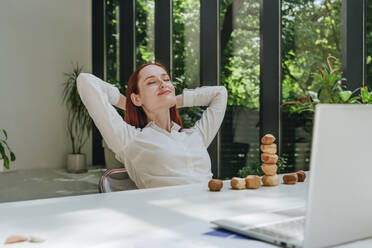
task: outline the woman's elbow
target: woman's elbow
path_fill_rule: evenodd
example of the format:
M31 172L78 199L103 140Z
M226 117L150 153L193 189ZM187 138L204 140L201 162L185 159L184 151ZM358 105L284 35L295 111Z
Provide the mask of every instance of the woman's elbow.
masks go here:
M227 100L227 94L228 96L227 89L226 90L225 86L218 86L220 91L220 93L223 97L225 100L226 102Z
M79 94L86 91L92 86L90 82L90 78L91 74L87 73L80 73L76 79L77 87Z
M87 79L87 75L88 77L87 73L80 73L77 78L76 80L77 84L78 87L87 84L88 80Z

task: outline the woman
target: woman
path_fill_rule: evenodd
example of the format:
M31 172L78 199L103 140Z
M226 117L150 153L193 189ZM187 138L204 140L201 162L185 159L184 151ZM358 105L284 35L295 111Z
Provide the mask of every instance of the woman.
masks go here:
M124 164L130 177L135 183L138 188L145 188L174 185L203 182L210 180L212 176L211 169L211 163L207 148L216 134L222 122L226 108L227 96L226 89L222 86L201 87L193 90L185 89L181 95L175 96L175 88L165 67L158 63L149 63L141 66L133 73L128 82L126 97L120 94L119 90L115 87L90 74L82 73L77 79L77 83L79 94L89 113L102 135L109 148L115 153L115 157ZM176 107L209 106L204 112L201 119L190 129L182 129L182 122ZM112 105L125 110L125 122Z

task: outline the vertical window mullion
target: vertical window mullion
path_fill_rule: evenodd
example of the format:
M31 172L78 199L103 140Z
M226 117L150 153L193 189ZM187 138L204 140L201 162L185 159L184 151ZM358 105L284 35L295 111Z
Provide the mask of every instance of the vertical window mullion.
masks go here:
M155 61L159 62L165 66L168 70L171 76L172 74L172 32L172 0L155 0Z
M260 29L261 42L260 49L260 138L265 134L270 133L279 138L280 116L281 90L281 59L280 52L281 33L280 29L281 25L281 5L280 1L261 0Z
M201 0L200 5L200 78L201 80L200 85L206 86L207 85L219 85L219 71L220 61L219 44L220 40L219 33L219 0ZM219 139L220 133L219 133L207 149L211 158L212 172L215 177L219 178L220 174L219 144Z
M105 37L104 28L104 0L92 0L92 73L98 77L102 79L104 78L104 72L105 68L104 63L104 45L105 47L104 41ZM104 153L102 145L102 137L99 132L95 125L93 123L92 134L93 139L92 146L92 165L104 165Z
M363 43L364 27L363 19L364 7L363 0L343 0L342 3L342 64L344 75L347 79L347 85L348 89L353 90L361 86L364 79L365 68Z
M135 68L135 7L135 0L119 0L120 22L120 34L119 38L120 60L120 82L122 85L126 84L130 76L133 72Z

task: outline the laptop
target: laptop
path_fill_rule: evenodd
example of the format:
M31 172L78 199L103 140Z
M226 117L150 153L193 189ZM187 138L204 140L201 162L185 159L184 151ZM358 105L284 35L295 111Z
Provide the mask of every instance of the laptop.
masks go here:
M317 104L315 112L309 177L307 207L298 207L270 212L254 213L241 216L213 221L217 226L240 234L286 247L323 247L332 246L370 237L372 237L372 105L355 105Z

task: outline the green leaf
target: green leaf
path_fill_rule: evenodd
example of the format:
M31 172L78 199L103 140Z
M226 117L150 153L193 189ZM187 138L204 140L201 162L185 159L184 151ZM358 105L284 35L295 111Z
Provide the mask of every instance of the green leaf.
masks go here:
M332 73L327 76L327 80L329 85L333 85L334 83L338 81L339 77L337 74Z
M313 76L314 80L317 81L322 82L323 80L323 78L321 74L319 73L314 73Z
M5 168L9 169L10 168L9 165L9 160L7 156L3 157L4 164L3 162L3 164Z
M348 100L348 103L360 103L358 100L361 98L358 96L356 96L351 98Z
M368 93L368 88L366 87L362 87L361 90L361 95L363 102L366 101L368 101L369 96Z
M5 140L1 141L4 143L2 144L5 144L7 149L8 149L9 152L11 152L11 150L9 146Z
M2 156L6 156L4 147L3 146L0 141L0 153Z
M343 101L346 102L348 101L352 93L351 91L343 91L339 93L341 94L340 95Z
M5 138L6 141L8 137L7 134L7 133L4 129L0 129L0 133L1 132L4 134Z
M10 152L11 161L15 161L16 159L16 157L14 153L12 152Z
M0 152L1 158L2 158L4 162L3 163L5 168L9 169L9 160L5 152L5 150L1 143L0 144Z
M360 88L355 88L357 89L353 90L352 95L353 95L359 91L360 91L361 88L359 87Z

